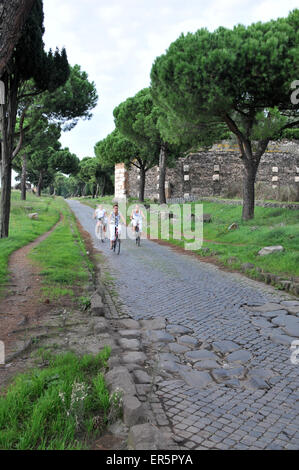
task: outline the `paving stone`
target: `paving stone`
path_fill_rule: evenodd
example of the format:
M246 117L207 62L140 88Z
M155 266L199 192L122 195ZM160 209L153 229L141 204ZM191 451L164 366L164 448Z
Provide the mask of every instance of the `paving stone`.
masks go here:
M139 384L148 384L152 383L152 378L148 373L143 370L134 370L134 374L136 382Z
M148 330L145 334L146 339L150 341L151 342L157 343L158 342L166 342L166 343L174 341L174 337L168 333L164 332L166 331L152 330Z
M109 371L105 376L105 380L109 391L111 392L116 390L117 388L122 390L124 394L132 395L136 395L136 388L132 378L130 374L126 368L122 366L118 366Z
M205 372L200 372L196 371L188 370L184 368L180 368L179 373L180 377L190 386L194 387L195 388L203 388L210 384L212 382L212 378L209 373Z
M171 361L179 363L180 361L178 357L176 355L168 353L160 353L159 356L160 360L167 361Z
M218 359L219 359L217 355L211 351L206 350L202 349L204 350L196 350L185 353L185 357L188 361L195 362L199 360L206 359L212 359L216 361Z
M140 328L139 322L135 320L131 319L125 319L120 321L119 320L119 324L121 328L126 329L131 329L135 330Z
M140 424L145 421L145 416L143 410L143 406L141 402L134 396L125 396L123 399L123 420L125 425L129 427L139 424Z
M246 350L238 350L240 351L236 351L230 354L226 357L226 361L230 362L234 362L247 363L252 357L251 353Z
M169 347L170 352L177 354L182 354L190 350L190 347L188 346L175 343L171 343L170 342Z
M270 328L271 326L271 325L266 319L262 318L255 318L251 320L253 324L254 325L259 328Z
M270 389L270 387L266 382L266 381L261 378L257 376L251 376L248 381L244 382L245 387L250 390L265 390Z
M193 368L199 370L209 370L216 369L220 367L221 367L215 360L211 359L204 359L194 363Z
M124 330L118 330L118 333L121 337L126 338L138 338L141 334L142 333L138 330L131 329L128 329Z
M108 323L106 319L104 318L96 318L93 322L93 330L94 334L97 334L106 332L108 328Z
M235 379L241 376L243 377L244 372L244 368L237 368L233 369L215 369L212 371L212 375L217 382L220 383L232 383L238 385L240 383L235 381L231 382L232 379Z
M187 335L183 335L185 336L182 336L177 340L178 344L190 346L196 347L198 344L198 340L195 338Z
M146 357L144 353L142 352L137 352L131 351L133 352L129 352L122 355L121 360L124 363L131 363L142 364L146 361Z
M169 324L168 326L167 324L166 331L169 333L174 335L181 334L187 334L192 332L193 331L189 328L179 325Z
M279 310L267 312L260 312L261 315L266 318L271 318L269 319L279 316L287 315L287 310L281 309L283 310Z
M253 377L258 377L264 380L267 380L274 376L275 374L271 369L265 368L254 368L250 370L249 369L248 376Z
M168 360L160 360L158 363L158 370L163 372L163 371L167 373L174 373L179 372L180 368L180 366L177 362Z
M176 450L177 446L167 435L162 433L157 427L149 423L145 423L131 427L128 438L128 450Z
M140 341L136 339L128 339L124 338L119 340L119 343L122 348L129 351L138 351L140 348Z
M281 304L269 302L259 306L254 306L250 307L250 310L261 312L272 312L276 310L281 310Z
M291 346L292 341L296 339L286 334L283 334L277 333L275 329L274 329L272 334L270 336L271 341L275 342L273 343L284 345L288 347Z
M276 326L280 326L280 327L285 325L286 323L286 315L280 315L276 317L271 320L272 324L274 324Z
M240 346L233 342L234 341L229 341L226 340L222 341L217 341L212 343L212 346L215 351L220 353L223 354L229 353L234 351L240 349Z
M159 317L149 320L141 320L140 323L142 328L148 330L164 330L166 327L166 323L165 318L161 317Z
M299 318L288 316L287 316L285 320L285 324L286 325L282 326L282 330L290 336L295 337L299 337Z

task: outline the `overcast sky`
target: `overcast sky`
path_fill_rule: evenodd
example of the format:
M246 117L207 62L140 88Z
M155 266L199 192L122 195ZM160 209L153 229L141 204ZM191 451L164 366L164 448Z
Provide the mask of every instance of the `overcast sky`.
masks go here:
M95 81L99 97L98 107L93 111L92 121L81 121L73 131L64 134L61 140L63 145L68 147L81 158L94 155L94 145L114 129L113 110L118 104L149 85L151 66L156 57L162 54L181 33L194 32L203 26L212 31L219 26L231 27L239 23L248 24L258 21L265 21L287 15L290 10L298 7L298 0L131 0L44 0L45 25L46 31L44 38L46 48L66 47L70 65L78 64L88 73L90 81Z

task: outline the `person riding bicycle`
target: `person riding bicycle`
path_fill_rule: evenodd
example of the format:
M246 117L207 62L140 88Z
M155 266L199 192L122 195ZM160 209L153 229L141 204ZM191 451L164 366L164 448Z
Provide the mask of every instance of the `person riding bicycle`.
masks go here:
M98 204L96 209L94 212L93 218L97 220L96 228L97 234L98 236L99 234L99 230L102 223L103 226L103 230L104 234L106 234L107 222L107 213L106 211L101 204Z
M120 220L122 220L124 224L126 224L125 220L123 216L119 211L118 204L114 204L113 209L113 210L109 216L110 236L110 248L112 251L113 247L113 242L115 241L116 235L116 231L118 228L118 234L120 237L121 229Z
M137 225L138 227L139 236L141 237L142 229L142 219L144 216L143 212L140 209L138 205L137 206L136 204L135 209L132 210L132 213L130 218L132 222L132 225L134 233L138 232L137 231Z

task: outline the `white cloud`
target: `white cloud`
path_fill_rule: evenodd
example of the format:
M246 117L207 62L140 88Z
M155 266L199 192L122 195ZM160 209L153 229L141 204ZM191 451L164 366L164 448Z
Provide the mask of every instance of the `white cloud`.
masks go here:
M237 23L249 24L259 20L264 21L281 16L286 16L290 10L296 7L298 0L288 0L284 3L279 0L204 0L100 0L48 0L44 0L46 34L45 36L46 48L65 45L71 65L77 63L88 73L91 80L95 81L100 99L92 120L79 123L73 131L63 135L62 142L81 157L93 154L94 144L113 130L113 110L119 103L143 88L149 86L151 66L156 57L162 54L181 33L193 32L202 27L213 30L219 26L233 27Z

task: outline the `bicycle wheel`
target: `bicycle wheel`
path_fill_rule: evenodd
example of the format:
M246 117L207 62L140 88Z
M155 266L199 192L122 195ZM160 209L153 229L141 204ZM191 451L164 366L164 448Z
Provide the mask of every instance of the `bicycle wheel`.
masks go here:
M137 244L139 248L140 246L140 241L141 243L140 236L138 236L137 239Z
M120 253L120 248L121 244L120 239L117 239L116 243L117 245L116 251L119 256Z

